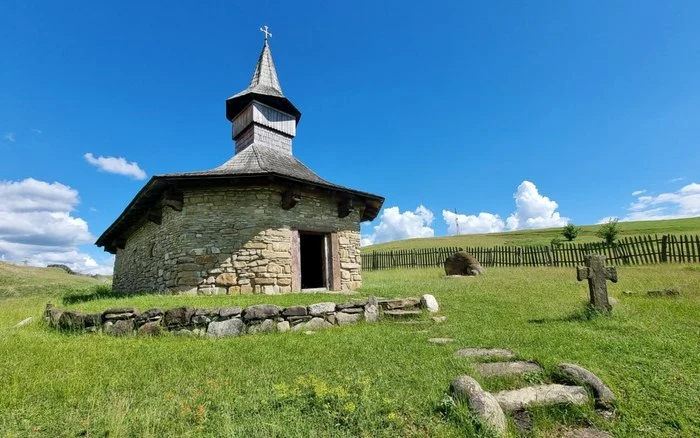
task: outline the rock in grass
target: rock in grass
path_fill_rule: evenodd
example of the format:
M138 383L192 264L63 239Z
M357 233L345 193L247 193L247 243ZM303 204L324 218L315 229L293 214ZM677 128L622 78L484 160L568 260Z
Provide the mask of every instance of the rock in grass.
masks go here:
M111 322L111 321L105 324L106 328L104 330L105 333L109 335L118 337L122 336L126 336L132 334L134 329L134 320L116 320L118 321Z
M288 321L282 321L277 323L277 330L280 332L286 332L290 330L291 329L290 324Z
M366 322L370 323L374 323L378 321L379 319L379 315L378 306L373 304L369 304L365 307L364 312L364 318Z
M277 317L280 313L282 309L278 306L266 304L262 304L258 305L248 306L243 313L243 317L246 321L267 319Z
M162 330L161 326L159 322L147 322L137 329L137 334L141 336L156 336L161 334Z
M421 298L420 303L421 307L430 313L435 313L439 312L439 307L438 303L436 299L433 295L428 294L424 294Z
M180 307L167 310L164 314L163 320L166 327L175 327L189 325L191 318L194 314L195 310L190 307Z
M313 304L308 307L308 311L309 315L314 316L322 316L335 311L336 304L333 302L324 302L320 303Z
M223 319L227 319L236 316L240 315L242 312L242 308L237 306L233 306L235 307L226 307L219 309L218 314L219 317Z
M311 331L312 330L323 329L327 328L332 327L332 324L319 317L313 317L310 321L296 325L294 326L293 330L298 331L303 330L307 330Z
M469 376L463 375L452 381L451 386L451 391L457 399L467 402L470 408L476 415L481 423L501 436L506 435L507 425L505 415L499 404L493 395L483 390L480 386L478 382Z
M284 317L297 316L307 316L308 312L307 313L307 308L304 306L292 306L285 308L282 312L282 316Z
M25 319L13 326L15 329L23 327L29 324L33 319L33 317L29 317Z
M216 338L231 337L241 336L245 330L245 326L242 320L238 318L233 318L223 321L216 321L209 324L206 332L207 336Z
M343 325L356 324L360 319L361 315L356 313L352 314L343 312L340 312L335 315L337 324L342 326Z
M435 323L442 323L446 321L447 319L447 317L445 316L435 316L431 318Z
M255 324L248 326L246 330L248 334L267 333L274 332L277 326L273 319L265 319L259 324Z
M576 364L563 363L557 366L557 370L561 373L568 379L576 383L589 386L594 391L597 406L609 409L615 405L616 397L612 391L598 376L586 369Z
M579 386L571 386L556 384L550 384L522 388L515 390L497 392L494 396L504 411L518 411L533 406L541 406L561 404L567 404L584 405L588 400L588 396L584 388Z

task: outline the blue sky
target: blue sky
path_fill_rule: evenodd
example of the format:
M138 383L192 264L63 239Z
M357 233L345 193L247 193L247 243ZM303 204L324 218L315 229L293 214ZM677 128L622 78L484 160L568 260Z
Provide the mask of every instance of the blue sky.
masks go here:
M217 167L233 154L229 123L224 116L224 100L247 86L263 41L259 27L266 24L272 30L271 48L284 92L303 113L294 144L294 154L326 180L386 196L384 213L362 231L366 242L457 232L471 232L555 226L570 220L579 224L595 223L610 215L626 219L700 215L700 7L698 1L524 2L193 2L49 2L9 0L0 5L0 176L0 258L36 263L63 262L94 272L108 270L111 258L90 243L115 219L145 182L140 176ZM98 170L98 165L109 165L128 176ZM124 158L124 162L102 161L98 157Z

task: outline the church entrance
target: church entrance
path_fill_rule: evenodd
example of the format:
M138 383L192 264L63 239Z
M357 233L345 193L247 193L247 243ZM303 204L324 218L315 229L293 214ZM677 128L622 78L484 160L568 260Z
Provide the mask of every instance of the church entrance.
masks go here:
M301 289L328 289L329 285L328 275L330 270L328 253L328 235L320 233L303 232L299 232L299 257L301 276Z

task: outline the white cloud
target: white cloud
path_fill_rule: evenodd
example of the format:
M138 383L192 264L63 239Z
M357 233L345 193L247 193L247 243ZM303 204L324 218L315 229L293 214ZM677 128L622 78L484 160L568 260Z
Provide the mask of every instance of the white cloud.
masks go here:
M564 226L569 222L569 218L563 217L557 212L558 204L549 198L540 194L535 184L529 181L523 181L518 187L514 194L515 204L515 211L504 221L498 214L483 212L476 215L457 214L444 209L442 213L450 234L472 234L497 232L509 230L547 228Z
M94 237L89 231L87 221L71 214L79 202L79 193L70 187L56 182L50 183L29 178L22 181L0 181L0 227L0 259L17 262L27 262L32 265L41 266L53 263L65 264L75 271L86 273L111 273L113 261L109 260L99 263L88 255L79 251L78 246L94 242Z
M569 218L561 217L559 212L556 211L558 204L549 198L540 194L536 186L531 181L523 181L518 187L514 197L516 201L516 211L509 216L506 222L507 228L511 230L524 229L534 229L564 226L569 222Z
M448 227L449 234L476 234L497 232L504 231L505 227L505 223L500 216L494 214L482 212L477 215L471 215L457 214L448 210L443 210L442 215Z
M674 192L661 193L657 195L649 195L637 196L637 198L628 208L628 214L621 221L650 220L656 220L700 216L700 184L693 182Z
M379 218L380 222L373 230L372 234L368 235L362 236L361 243L363 246L396 240L421 237L434 237L434 231L430 226L433 221L434 217L433 213L421 204L414 212L408 211L401 213L399 207L396 206L384 209Z
M646 190L639 190L632 192L632 196L636 196L635 197L640 195L646 193Z
M84 156L87 162L95 166L101 171L130 177L134 179L141 180L146 179L146 172L140 168L136 162L128 162L124 157L104 157L102 156L96 157L91 153L86 153Z
M3 135L3 140L5 140L13 143L16 142L15 132L8 132Z
M36 134L41 135L43 134L43 131L39 129L34 128L33 127L32 132Z

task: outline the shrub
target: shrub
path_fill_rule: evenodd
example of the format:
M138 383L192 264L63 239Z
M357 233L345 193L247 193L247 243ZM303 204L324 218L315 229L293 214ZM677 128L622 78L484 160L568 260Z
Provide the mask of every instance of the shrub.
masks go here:
M601 226L596 233L596 237L597 236L601 238L609 245L613 245L621 231L618 227L618 218L613 218L606 223Z
M581 228L576 226L572 223L569 223L564 227L562 231L562 235L568 240L566 241L571 241L575 239L578 235L580 231Z
M562 241L560 238L554 238L550 241L550 245L554 248L558 248L561 245Z

